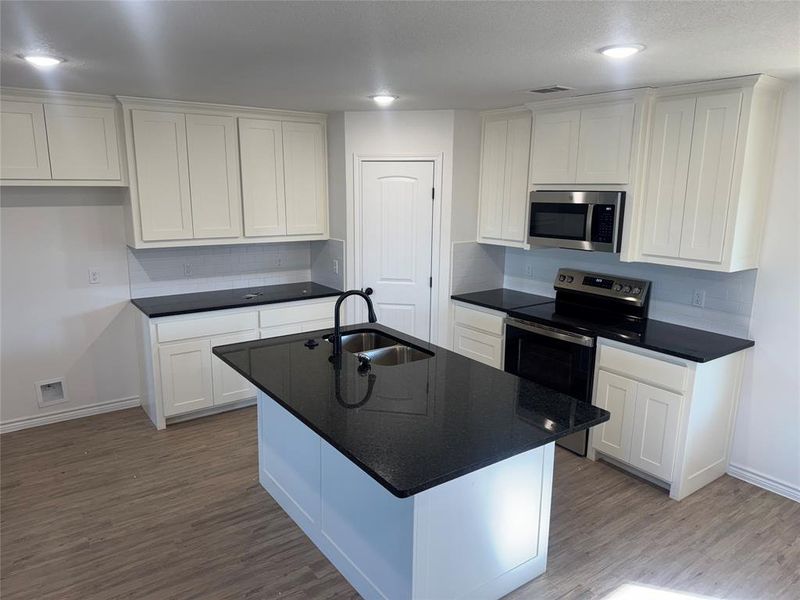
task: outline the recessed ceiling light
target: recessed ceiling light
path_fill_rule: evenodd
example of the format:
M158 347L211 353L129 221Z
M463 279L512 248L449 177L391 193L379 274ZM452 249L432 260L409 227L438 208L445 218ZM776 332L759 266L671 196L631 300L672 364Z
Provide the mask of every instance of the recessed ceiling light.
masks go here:
M377 104L382 107L390 106L394 101L398 99L398 96L387 94L376 94L368 97L371 99Z
M50 68L65 62L65 59L53 56L40 54L32 54L30 55L21 55L21 58L39 68Z
M606 56L613 58L625 58L636 54L644 50L645 46L641 44L626 44L622 45L614 45L603 47L597 51Z

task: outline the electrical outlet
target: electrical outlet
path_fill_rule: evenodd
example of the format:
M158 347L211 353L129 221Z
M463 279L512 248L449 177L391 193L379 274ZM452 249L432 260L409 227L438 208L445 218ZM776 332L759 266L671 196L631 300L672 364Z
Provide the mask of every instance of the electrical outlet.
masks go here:
M699 307L705 307L705 298L706 294L705 290L695 289L693 294L692 301L692 305Z
M188 263L184 263L183 268L184 266L184 276L187 277L191 277L192 275L192 265Z
M339 263L338 259L333 259L333 270L334 274L339 274Z
M533 268L532 264L526 264L525 267L525 274L527 278L532 279L533 277Z
M100 275L99 270L95 269L89 269L88 274L88 280L89 284L96 284L100 283Z

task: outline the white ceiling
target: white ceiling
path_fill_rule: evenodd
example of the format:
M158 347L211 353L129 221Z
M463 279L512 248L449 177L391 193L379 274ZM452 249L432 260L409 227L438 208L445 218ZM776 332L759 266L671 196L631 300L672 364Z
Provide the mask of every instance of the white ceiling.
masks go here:
M535 99L523 90L559 83L585 92L717 78L761 72L794 79L800 74L800 2L564 2L66 2L3 1L0 5L1 85L327 111L375 108L364 96L384 89L400 95L396 109L502 107ZM623 41L647 44L645 53L625 61L613 61L595 53L598 47ZM14 55L39 50L66 57L68 62L53 71L37 71Z

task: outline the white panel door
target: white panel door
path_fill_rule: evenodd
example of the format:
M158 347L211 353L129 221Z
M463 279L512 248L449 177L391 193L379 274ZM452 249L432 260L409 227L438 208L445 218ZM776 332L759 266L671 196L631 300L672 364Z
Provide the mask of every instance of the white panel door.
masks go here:
M528 201L528 176L531 136L531 114L527 111L520 115L516 115L508 120L508 130L505 165L503 204L502 235L503 240L521 242L525 240L527 229L526 221Z
M43 104L36 103L3 101L0 105L0 179L51 179L51 175Z
M282 122L286 216L286 231L288 235L324 234L327 229L327 199L324 128L320 123L309 123Z
M599 369L597 378L594 405L611 412L610 420L596 427L593 432L592 444L595 449L623 461L629 461L636 403L637 382Z
M362 287L372 287L374 291L372 298L379 320L383 324L428 341L430 333L431 274L433 201L433 162L363 162L361 174L361 234Z
M286 235L286 204L284 188L284 171L282 125L280 121L239 118L239 135L244 221L244 234L248 237Z
M212 353L213 404L216 406L228 403L255 398L256 394L256 388L242 376ZM211 339L212 346L218 346L256 340L260 338L258 330L248 331L227 336L215 337Z
M565 111L536 113L534 119L531 159L530 179L531 183L543 183L548 184L571 183L575 182L577 162L580 119L580 110L569 110Z
M650 134L649 150L646 167L644 201L644 228L642 248L644 254L656 256L677 257L680 250L689 163L690 159L695 105L695 97L681 97L656 101Z
M134 141L136 176L143 241L191 239L193 234L185 119L184 114L152 111L133 110L131 115Z
M115 113L114 108L45 104L45 114L52 175L52 179L75 180L120 180L119 154Z
M582 109L580 120L576 182L594 184L620 184L629 182L629 176L634 114L634 102L626 102Z
M208 339L159 346L159 360L161 375L161 390L165 414L168 417L213 406L214 402L212 384L211 346Z
M240 236L242 228L241 217L242 208L239 175L238 145L235 119L230 117L188 114L186 118L187 141L191 196L193 231L195 238L223 238Z
M644 384L639 382L636 395L636 406L630 457L629 462L634 466L667 482L671 482L674 463L680 414L683 396Z
M508 119L488 117L484 120L482 145L481 150L480 193L480 238L502 239L503 213L503 207L506 171L507 140L508 134Z
M689 163L688 178L680 251L680 258L718 262L722 261L722 256L731 192L742 92L737 91L698 97L695 111L691 158Z

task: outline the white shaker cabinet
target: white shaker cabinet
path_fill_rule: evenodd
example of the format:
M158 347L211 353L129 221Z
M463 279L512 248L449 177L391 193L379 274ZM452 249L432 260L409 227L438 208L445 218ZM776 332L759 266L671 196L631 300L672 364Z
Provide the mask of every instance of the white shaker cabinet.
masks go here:
M526 224L527 208L527 178L530 149L531 117L529 110L511 112L505 111L490 112L483 115L483 125L479 193L479 230L478 241L502 245L521 246L525 241L527 228Z
M551 110L534 113L534 119L531 158L531 183L569 183L574 182L576 176L580 122L581 114L580 110L572 109L568 110Z
M505 328L504 320L505 314L489 309L453 302L453 333L452 348L454 352L496 368L503 370L505 340L504 336Z
M120 167L115 110L111 107L102 107L56 104L45 104L45 112L52 178L56 180L120 180Z
M239 163L236 121L233 117L186 114L186 127L193 234L194 238L235 238L242 234L242 206L239 176Z
M636 404L637 384L634 380L614 374L604 370L599 370L596 377L594 403L597 406L611 413L611 418L597 427L594 433L593 442L595 448L614 458L625 461L629 460L634 421L634 415Z
M213 405L217 406L249 399L255 397L256 393L255 387L241 375L224 363L216 356L212 355ZM213 346L232 344L259 339L258 330L252 330L226 336L220 336L213 338Z
M186 142L186 116L180 113L140 110L133 110L131 116L136 171L138 207L141 223L141 238L145 241L191 239L193 235L192 208L190 189L188 152Z
M244 221L244 233L246 237L277 236L286 235L286 205L285 198L282 124L279 120L249 119L240 118L239 123L239 134Z
M325 157L323 125L316 123L287 122L282 124L285 197L286 231L287 235L314 234L324 234L327 229L327 178Z
M51 173L43 106L41 103L4 101L0 105L0 157L2 161L0 165L0 175L4 179L50 179Z
M665 88L656 91L643 168L643 184L629 221L633 227L631 260L701 269L729 272L757 268L772 169L777 122L782 86L778 80L761 75Z
M161 387L164 415L168 417L213 406L214 402L211 367L211 346L208 338L178 343L161 345L158 350L161 376Z
M676 451L679 423L683 399L681 395L639 382L636 387L636 402L629 461L634 466L663 480L671 481Z

